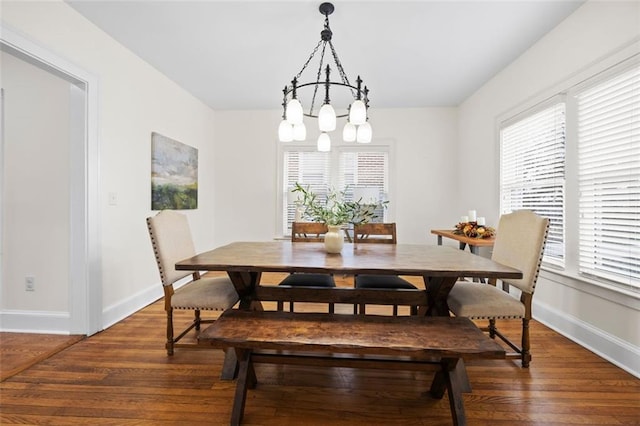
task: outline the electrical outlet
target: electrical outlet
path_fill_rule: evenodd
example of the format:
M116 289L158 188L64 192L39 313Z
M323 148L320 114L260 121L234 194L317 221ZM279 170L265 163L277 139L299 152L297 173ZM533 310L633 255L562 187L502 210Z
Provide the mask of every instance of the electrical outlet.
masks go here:
M26 276L28 277L25 277L25 291L35 291L35 277L30 276Z

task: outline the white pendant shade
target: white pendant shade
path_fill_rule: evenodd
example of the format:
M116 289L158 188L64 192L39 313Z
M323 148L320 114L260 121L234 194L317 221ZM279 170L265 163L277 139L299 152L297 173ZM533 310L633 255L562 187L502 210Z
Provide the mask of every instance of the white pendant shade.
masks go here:
M317 141L317 150L321 152L329 152L331 148L331 141L329 135L326 133L321 133Z
M279 127L278 131L279 139L281 142L291 142L293 139L293 127L288 121L283 119L280 124Z
M372 139L372 129L371 125L367 122L365 122L365 123L359 126L358 125L357 134L357 142L360 143L370 143Z
M287 103L286 114L286 118L289 123L293 125L297 124L301 124L303 121L303 111L301 103L297 99L293 98Z
M300 123L293 126L293 140L298 141L304 141L306 138L306 127L304 123Z
M329 104L324 104L321 108L318 115L318 120L319 130L325 132L334 131L336 128L336 115L333 107Z
M343 141L348 142L354 142L356 139L356 126L349 122L347 122L344 127L343 132Z
M360 125L366 123L366 106L362 100L355 100L351 105L349 112L349 122L355 125Z

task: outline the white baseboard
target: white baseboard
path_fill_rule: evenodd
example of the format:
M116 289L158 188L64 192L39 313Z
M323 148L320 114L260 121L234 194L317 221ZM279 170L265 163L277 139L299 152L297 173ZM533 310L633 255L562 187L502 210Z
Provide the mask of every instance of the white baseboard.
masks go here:
M547 326L633 375L640 378L640 348L607 333L579 319L557 310L545 304L533 302L534 319Z
M103 311L102 316L103 330L113 325L164 296L162 288L162 284L158 282L144 290L114 305L109 306ZM189 275L174 283L174 289L176 290L192 280L192 276Z
M163 291L160 283L157 283L144 290L126 299L120 301L116 304L107 307L103 310L102 317L103 330L115 324L134 313L157 300L163 296Z
M61 334L66 335L70 334L70 312L27 311L11 310L0 311L0 331L11 332L55 334ZM102 313L102 326L100 330L106 329L164 296L161 283L156 283L130 297L104 309ZM192 279L188 276L174 284L174 288L177 289Z
M50 334L70 334L70 312L23 311L11 310L0 311L0 330L7 332L37 333ZM161 285L158 283L114 305L105 308L102 314L102 326L99 331L107 328L113 325L163 296Z
M15 332L32 333L69 335L70 325L70 316L68 312L31 311L13 310L5 310L0 313L0 330L4 332Z

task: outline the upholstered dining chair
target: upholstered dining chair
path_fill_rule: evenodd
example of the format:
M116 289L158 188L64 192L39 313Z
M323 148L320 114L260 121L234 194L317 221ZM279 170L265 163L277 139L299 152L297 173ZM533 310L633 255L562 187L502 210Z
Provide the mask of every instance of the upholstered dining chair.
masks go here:
M527 368L531 360L529 332L529 324L531 317L532 301L542 259L550 222L548 218L544 218L528 210L522 210L502 215L498 224L491 260L522 270L523 278L503 280L501 288L496 286L496 280L489 280L488 284L463 281L456 282L449 295L447 301L450 310L454 315L468 317L475 320L488 319L490 324L484 330L489 332L491 338L499 337L515 352L507 353L508 358L521 358L523 368ZM496 319L522 319L521 343L520 347L496 329ZM520 291L519 298L512 296L509 292L511 285Z
M317 222L292 222L291 242L324 242L324 235L328 232L328 228L326 224ZM304 273L292 273L278 284L278 285L301 287L336 287L333 276L328 274ZM334 305L330 303L329 308L330 313L334 313ZM278 310L283 310L283 303L278 301ZM290 302L290 311L294 312L294 302Z
M354 245L363 244L397 244L396 223L367 223L354 226ZM362 288L385 289L410 289L417 290L417 287L400 277L391 275L364 275L355 275L355 288ZM360 314L365 314L366 309L364 304L359 304ZM397 316L398 312L398 308L395 304L393 307L393 315ZM417 314L417 307L411 307L411 314ZM354 306L354 314L357 313L357 306Z
M196 254L186 215L170 210L164 210L153 216L146 219L147 225L162 283L164 292L164 307L167 315L166 334L167 338L166 343L167 355L173 355L175 348L195 348L198 344L178 343L192 329L199 331L202 323L211 323L213 319L201 319L202 310L219 311L224 311L234 306L239 298L234 286L228 277L217 277L211 278L201 277L199 272L179 271L175 270L175 262L191 257ZM194 310L194 319L187 328L174 338L173 317L173 310ZM192 280L176 289L173 284L192 274Z

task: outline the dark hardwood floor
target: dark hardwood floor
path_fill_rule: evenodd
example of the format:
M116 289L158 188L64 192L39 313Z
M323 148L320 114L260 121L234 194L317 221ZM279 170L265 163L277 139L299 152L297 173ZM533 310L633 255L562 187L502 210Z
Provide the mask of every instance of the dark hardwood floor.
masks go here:
M174 357L168 357L164 348L165 316L160 300L106 330L76 343L34 364L0 383L0 424L67 425L121 425L228 424L235 383L219 379L224 354L217 350L176 350ZM508 360L468 362L467 366L473 392L464 396L468 425L640 425L640 380L540 324L534 321L531 328L533 360L530 369L521 369L518 361ZM259 385L248 393L244 419L245 425L451 425L451 418L447 399L433 400L426 394L432 375L424 373L337 368L325 369L260 364L255 367ZM517 333L520 321L498 322L507 333ZM179 311L176 322L187 323L191 316ZM265 273L265 281L278 282L279 276ZM339 285L351 285L350 278L337 277ZM337 306L345 312L351 312L352 306ZM296 310L304 310L304 304L296 304Z

